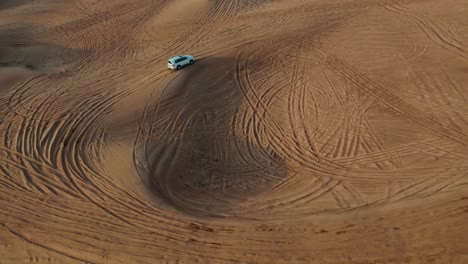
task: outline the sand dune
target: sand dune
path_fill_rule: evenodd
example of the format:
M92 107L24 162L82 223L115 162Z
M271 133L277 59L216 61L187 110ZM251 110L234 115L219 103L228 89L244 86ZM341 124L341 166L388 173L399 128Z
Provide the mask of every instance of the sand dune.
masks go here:
M456 0L381 0L377 1L271 0L93 0L47 1L1 1L0 6L0 130L3 138L0 148L0 263L408 263L468 263L468 188L468 1ZM177 72L166 69L167 58L180 54L193 54L198 61Z

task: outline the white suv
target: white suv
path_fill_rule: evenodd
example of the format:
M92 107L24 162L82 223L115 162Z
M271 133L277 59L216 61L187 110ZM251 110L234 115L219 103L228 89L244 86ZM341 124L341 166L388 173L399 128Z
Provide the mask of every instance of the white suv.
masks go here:
M181 56L176 56L172 58L170 58L167 65L169 69L175 70L179 70L180 69L184 66L190 64L190 65L194 63L194 57L190 55L183 55Z

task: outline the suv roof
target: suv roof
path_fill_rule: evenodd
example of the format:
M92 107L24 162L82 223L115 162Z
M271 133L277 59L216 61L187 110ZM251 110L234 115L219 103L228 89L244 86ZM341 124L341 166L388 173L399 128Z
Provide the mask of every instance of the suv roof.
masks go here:
M177 55L179 56L175 56L169 59L171 61L175 61L175 60L180 58L184 56Z
M176 56L175 56L169 59L169 61L173 62L177 59L184 57L190 57L190 58L193 56L189 55L178 55Z

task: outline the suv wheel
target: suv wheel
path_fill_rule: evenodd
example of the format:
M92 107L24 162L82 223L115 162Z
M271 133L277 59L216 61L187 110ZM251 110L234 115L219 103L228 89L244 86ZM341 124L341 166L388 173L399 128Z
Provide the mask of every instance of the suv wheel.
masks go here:
M181 68L181 66L179 65L175 68L178 70L182 69Z
M195 62L193 60L190 60L189 64L191 65Z

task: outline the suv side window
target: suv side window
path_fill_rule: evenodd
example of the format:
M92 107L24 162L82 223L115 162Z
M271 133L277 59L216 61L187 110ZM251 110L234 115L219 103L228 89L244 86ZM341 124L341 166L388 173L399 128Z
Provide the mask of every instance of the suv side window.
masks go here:
M178 63L187 59L187 57L182 57L177 59L176 58L175 63Z

